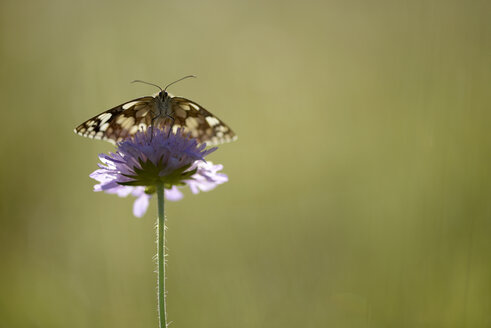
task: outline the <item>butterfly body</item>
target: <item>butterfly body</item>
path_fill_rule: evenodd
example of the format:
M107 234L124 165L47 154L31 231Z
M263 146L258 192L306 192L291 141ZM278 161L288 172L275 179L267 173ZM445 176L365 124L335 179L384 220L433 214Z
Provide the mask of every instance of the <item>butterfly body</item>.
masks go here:
M171 101L172 97L165 91L162 91L158 93L159 94L155 97L157 106L156 118L162 118L169 117L172 113L172 106Z
M203 144L214 145L235 140L237 138L234 132L224 123L197 103L182 97L175 97L163 90L154 96L141 97L122 104L106 111L94 117L79 125L74 131L78 134L89 138L105 140L115 144L133 135L137 132L146 130L149 126L160 128L171 126L174 132L180 128Z

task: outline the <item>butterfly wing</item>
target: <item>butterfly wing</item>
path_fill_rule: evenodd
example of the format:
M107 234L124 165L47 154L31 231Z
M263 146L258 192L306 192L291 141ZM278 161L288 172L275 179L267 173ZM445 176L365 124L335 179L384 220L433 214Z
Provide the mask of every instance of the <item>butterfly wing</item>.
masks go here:
M162 106L160 100L152 96L138 98L125 103L108 110L90 119L78 126L74 131L78 134L89 138L105 140L115 144L135 134L137 131L144 130L151 125L154 119L153 125L161 128L172 125L175 132L178 128L182 128L184 132L189 133L201 143L205 142L209 145L215 145L236 140L237 138L235 134L225 123L198 104L185 98L179 97L174 97L169 94L171 98L170 104L170 108L156 108ZM168 118L173 116L174 120ZM162 114L166 112L170 115Z
M215 145L236 140L238 138L235 134L225 123L202 107L202 106L188 99L180 97L172 97L171 102L171 115L174 119L173 129L175 130L181 126L184 130L184 131L190 133L192 137L197 139L201 143L205 142L209 145ZM167 123L169 121L166 120L162 125Z
M135 99L108 110L92 118L81 124L75 129L75 133L89 138L105 140L114 144L121 141L126 138L133 135L140 130L145 130L151 123L152 119L155 115L156 111L156 100L153 96L148 96Z

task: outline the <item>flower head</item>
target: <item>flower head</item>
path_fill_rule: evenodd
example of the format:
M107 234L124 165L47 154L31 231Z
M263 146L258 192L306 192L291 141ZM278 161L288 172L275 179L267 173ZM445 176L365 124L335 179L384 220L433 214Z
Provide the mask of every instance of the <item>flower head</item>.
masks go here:
M163 184L165 196L168 200L175 201L180 200L183 196L178 187L188 185L194 194L200 191L208 191L227 181L228 177L222 173L217 173L224 167L220 165L214 165L210 162L205 162L204 157L218 148L205 149L207 144L201 144L179 129L174 133L166 129L154 129L150 128L145 131L137 132L134 136L119 143L116 152L98 155L102 163L99 168L89 176L100 183L94 186L94 191L102 191L124 197L131 195L137 197L133 209L134 216L141 217L146 212L151 196L154 192L156 184Z

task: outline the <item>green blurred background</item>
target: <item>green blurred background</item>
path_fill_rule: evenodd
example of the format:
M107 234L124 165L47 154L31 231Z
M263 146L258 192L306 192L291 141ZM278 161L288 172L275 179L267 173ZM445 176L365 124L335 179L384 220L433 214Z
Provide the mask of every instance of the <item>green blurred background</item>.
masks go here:
M223 164L231 181L206 194L186 194L184 201L168 204L168 314L175 327L491 327L491 3L487 1L224 1L64 1L0 1L1 136L0 327L157 327L155 267L155 202L142 220L132 217L132 199L91 192L94 182L88 176L96 167L98 153L113 150L113 145L76 136L72 128L95 114L130 99L155 92L153 87L128 83L136 78L164 84L191 73L200 77L171 86L171 92L197 101L228 123L239 134L239 141L222 146L210 159Z

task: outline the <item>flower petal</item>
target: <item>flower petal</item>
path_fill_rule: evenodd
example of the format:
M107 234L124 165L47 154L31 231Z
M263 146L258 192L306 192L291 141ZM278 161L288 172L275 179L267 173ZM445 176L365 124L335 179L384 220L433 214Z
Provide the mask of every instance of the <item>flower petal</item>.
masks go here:
M165 198L170 201L178 201L182 199L183 197L182 191L181 193L176 186L174 186L170 189L165 189L164 192Z
M148 195L144 193L136 199L133 206L133 213L136 217L140 218L145 214L147 210L149 205L149 201L152 195Z

